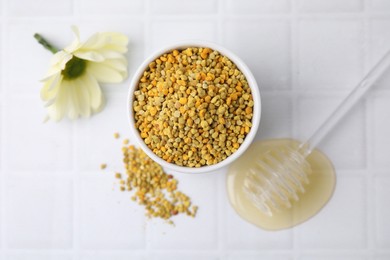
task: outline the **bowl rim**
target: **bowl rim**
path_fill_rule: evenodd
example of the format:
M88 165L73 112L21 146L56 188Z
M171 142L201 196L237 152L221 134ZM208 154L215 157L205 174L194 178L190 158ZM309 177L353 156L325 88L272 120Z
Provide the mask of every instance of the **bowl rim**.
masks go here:
M215 171L230 164L244 153L253 141L255 137L259 127L261 116L261 97L258 85L253 75L246 64L233 52L218 44L209 41L187 40L167 45L155 51L145 59L139 67L138 67L131 80L127 96L126 106L128 122L130 127L131 137L135 138L137 143L148 156L163 167L177 172L194 174L201 173L206 173ZM166 161L155 154L145 143L141 137L138 130L135 126L135 121L132 106L134 99L134 95L133 94L143 73L151 62L165 53L175 50L181 50L190 47L206 47L217 51L221 54L229 58L245 76L251 89L254 105L251 129L238 149L224 160L212 165L197 167L192 167L180 166Z

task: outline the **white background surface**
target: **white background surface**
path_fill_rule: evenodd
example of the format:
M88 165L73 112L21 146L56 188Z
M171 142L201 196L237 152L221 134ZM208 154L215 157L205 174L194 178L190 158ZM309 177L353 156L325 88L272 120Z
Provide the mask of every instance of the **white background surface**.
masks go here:
M253 71L260 86L263 100L263 115L258 138L285 137L305 138L321 122L373 64L390 46L390 0L196 0L191 1L175 0L73 0L0 0L0 184L0 259L19 260L181 259L228 260L274 259L281 260L329 260L384 260L390 258L390 73L340 125L321 147L335 163L338 179L337 188L331 201L317 216L296 228L278 232L268 232L258 229L239 218L228 204L225 188L225 169L213 174L199 175L177 175L180 189L189 194L200 209L196 218L175 218L176 228L159 221L146 221L142 209L131 202L129 194L119 192L110 171L122 170L120 144L112 135L117 131L124 136L128 135L125 106L127 88L130 78L122 84L103 86L108 105L104 111L88 120L41 124L46 112L38 95L41 85L38 81L46 71L51 55L35 42L32 33L39 32L59 46L67 46L73 38L69 25L79 25L83 40L96 31L120 31L129 36L129 63L130 77L142 60L154 50L181 39L199 39L217 42L237 53ZM102 162L110 164L106 174L98 169Z

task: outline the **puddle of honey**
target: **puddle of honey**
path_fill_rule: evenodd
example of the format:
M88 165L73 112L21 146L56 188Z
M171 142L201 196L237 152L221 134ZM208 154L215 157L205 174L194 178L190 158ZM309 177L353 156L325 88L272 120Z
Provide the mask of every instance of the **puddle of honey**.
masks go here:
M248 165L251 165L259 156L259 154L263 153L272 148L289 145L297 147L300 143L292 139L271 139L273 140L258 141L252 144L245 153L232 164L229 168L227 176L227 189L230 202L235 211L245 220L265 230L277 230L290 228L308 220L320 211L327 203L333 194L336 182L336 177L333 165L326 155L316 149L306 158L312 169L312 173L308 176L310 183L305 185L305 193L299 193L299 201L292 200L292 208L284 208L278 211L273 211L273 216L269 216L256 207L243 190L243 184L246 173L241 169L248 169Z

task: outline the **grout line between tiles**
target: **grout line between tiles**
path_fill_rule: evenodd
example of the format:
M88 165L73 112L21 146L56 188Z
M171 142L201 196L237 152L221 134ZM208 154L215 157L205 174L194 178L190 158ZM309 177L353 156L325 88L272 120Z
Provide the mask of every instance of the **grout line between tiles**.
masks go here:
M375 201L375 192L374 185L375 179L371 171L368 171L368 173L366 176L366 211L367 209L366 217L367 223L366 227L367 231L366 235L367 243L367 249L372 255L372 257L375 250L375 213L376 211L375 206L376 208Z
M366 184L366 208L367 212L366 213L367 222L366 226L367 232L367 249L372 253L371 257L373 257L373 253L375 252L375 214L376 209L375 200L375 188L374 190L375 175L373 169L372 157L373 151L373 139L372 139L374 131L373 131L375 126L374 122L373 113L374 98L369 98L365 100L366 108L366 146L367 158L366 156L367 164L367 171L365 176Z
M218 11L217 16L218 14L217 27L217 40L220 44L224 44L225 42L225 29L224 31L225 17L224 13L225 11L225 7L224 3L226 3L222 0L218 0L217 5L218 3Z
M376 97L377 92L373 92L376 94L372 95L368 94L366 100L367 107L366 116L368 120L366 127L367 137L368 142L367 143L367 167L371 170L373 166L373 139L368 137L373 137L373 130L374 124L373 115L374 101ZM367 44L365 59L366 64L365 71L368 71L373 64L372 55L373 52L371 47L372 39L372 33L371 28L372 21L369 16L365 20L365 24ZM370 3L371 5L371 0L365 0L366 4L366 8Z
M364 146L365 154L364 154L366 173L363 177L365 181L365 207L366 211L365 218L365 246L368 251L371 245L370 220L370 207L372 206L370 203L370 191L369 187L370 179L368 157L368 152L367 148L370 141L369 136L369 125L367 124L369 119L368 114L368 104L367 99L363 99L363 106L365 110L365 115L363 119L365 128L364 129L364 137L365 141ZM363 77L369 68L369 56L370 34L368 16L368 10L367 0L362 0L363 4L363 11L364 15L363 22L363 45L361 48L362 53L361 57L362 69L361 77Z
M219 255L224 260L227 256L226 252L228 247L227 246L227 223L226 214L224 214L226 211L225 204L224 206L223 200L226 188L226 178L227 170L226 168L223 175L218 176L216 185L217 187L217 204L216 206L218 210L216 211L217 215L215 219L217 223L217 236L216 236Z
M7 4L5 0L3 0L1 4L2 4L1 17L1 33L0 31L1 40L0 51L2 59L1 58L0 85L0 100L1 104L0 117L0 124L1 128L0 133L0 141L1 145L0 150L0 159L1 163L0 170L0 209L0 227L1 231L0 238L0 258L5 260L7 248L6 233L7 233L6 226L6 196L7 180L4 168L5 156L5 149L4 145L5 136L4 132L5 118L5 108L4 104L5 100L5 93L6 77L4 72L5 66L5 47L7 42L7 38L8 34L6 32L7 17L6 14Z
M144 53L144 57L146 57L150 55L151 49L152 48L151 41L152 37L151 36L151 23L155 22L154 21L153 19L151 20L149 19L150 15L150 0L146 0L145 2L144 0L145 10L143 15L144 19L144 46L145 44Z
M371 151L373 139L372 140L373 120L371 110L372 108L370 99L370 95L368 95L367 98L363 99L365 107L365 115L364 119L365 123L365 163L366 167L365 182L366 183L365 188L365 203L366 215L365 213L366 220L365 225L366 237L366 247L369 253L373 253L374 250L374 232L375 226L373 226L374 220L374 215L375 207L373 193L373 175L371 170L372 166L371 159L372 152ZM364 6L363 33L364 39L362 51L364 52L362 56L363 58L363 75L370 69L371 65L370 60L371 54L371 50L370 46L371 42L371 31L369 11L368 10L372 0L363 0ZM373 258L373 254L369 255Z
M80 9L81 9L80 5L80 1L76 0L73 0L72 3L72 9L73 17L77 17L77 19L80 15Z
M290 79L291 85L290 90L292 101L292 113L293 123L291 127L291 133L292 137L297 137L297 132L298 124L297 126L298 110L297 106L298 104L298 100L297 89L299 89L299 81L298 77L299 73L299 66L296 65L292 63L290 65L291 81ZM290 45L291 57L290 55L292 61L298 61L299 57L299 47L298 43L299 37L299 21L296 16L292 16L291 21L291 47ZM296 5L296 0L290 0L293 2L291 10L292 15L296 15L296 11L294 6Z
M297 17L297 12L298 0L291 0L292 5L291 3L290 34L290 80L290 88L292 91L294 93L294 91L297 87L299 83L298 80L299 71L299 67L296 62L291 61L298 61L299 57L299 47L298 43L299 39L299 21ZM299 250L297 229L293 228L291 230L291 245L293 252L292 257L297 258ZM298 97L294 94L292 96L292 101L293 111L291 116L293 117L293 122L298 121L294 119L298 117L297 98ZM298 126L296 123L294 123L290 132L290 136L296 136L296 130Z
M364 19L365 15L361 13L356 14L346 13L334 14L336 13L324 13L306 14L299 13L295 14L246 14L245 16L232 14L223 14L228 19L247 21L252 21L256 20L258 21L270 19L270 20L291 19L293 15L298 19L309 20L359 20ZM198 13L194 14L183 14L179 15L153 14L153 18L159 20L166 20L170 21L185 20L214 19L216 15L215 13L211 14L201 14ZM103 14L99 15L91 14L81 15L86 19L98 19L102 18L107 19L119 19L124 18L137 20L145 16L137 13L130 16L126 15L111 15ZM10 18L14 21L47 21L47 16L17 16ZM389 17L390 13L369 13L367 16L387 19ZM63 16L55 18L59 21L68 19L70 16ZM78 7L78 4L74 5Z
M332 248L312 248L308 249L302 249L301 253L308 254L366 254L369 252L367 249L357 248L342 249ZM219 251L210 249L206 250L186 249L166 249L168 250L160 249L154 249L153 252L159 254L166 254L168 255L177 253L186 254L194 253L195 250L198 255L205 255L210 254L217 255ZM144 249L87 249L83 251L87 254L92 254L97 252L102 253L112 253L113 251L116 253L121 254L144 255L145 251ZM229 252L234 253L259 254L289 254L293 253L291 249L263 249L261 250L238 249L234 250L229 250ZM11 253L41 253L46 252L64 254L69 253L69 249L47 249L49 248L37 249L14 248L7 250ZM390 254L390 249L386 248L378 248L376 252L380 254Z
M276 19L289 19L293 17L300 19L309 20L345 20L356 19L360 20L360 19L364 18L365 14L361 12L357 13L317 13L319 12L313 13L300 13L296 9L297 4L294 4L291 9L291 13L281 14L246 14L244 18L242 15L234 14L227 14L226 16L232 19L247 20L253 20ZM375 16L385 16L389 13L379 13L377 14L369 14Z
M362 57L362 78L371 67L370 62L370 45L371 41L370 20L368 10L369 0L363 0L365 17L363 21L363 37L364 37L362 49L363 53ZM369 109L369 102L368 102L370 95L368 95L363 99L365 111L365 165L368 170L370 167L370 154L371 154L369 150L371 138L370 140L370 128L369 119L370 119L368 111Z
M78 10L76 10L77 2L76 0L71 0L71 6L70 10L71 16L75 17L76 16L78 15Z
M364 18L365 14L361 12L351 13L346 12L334 13L322 13L318 12L312 13L304 13L294 12L296 7L293 7L291 13L277 13L245 14L240 14L224 13L224 17L225 16L232 19L247 20L252 20L275 19L288 19L293 16L303 19L330 20L336 19L360 19ZM214 17L217 13L217 16L219 12L214 13L209 13L203 14L199 13L183 14L152 14L159 19L180 19L189 17L194 18L201 16L206 17ZM370 13L370 15L385 16L390 14L390 13Z
M81 195L80 197L81 186L80 184L81 180L80 173L77 169L76 163L77 153L77 147L78 141L77 134L77 124L73 123L72 126L72 132L71 130L72 137L71 142L72 140L72 168L73 172L72 176L73 200L73 209L72 228L73 226L72 235L72 248L74 260L77 259L81 259L81 254L82 250L81 243L82 243L81 238L80 221L81 223L80 203Z

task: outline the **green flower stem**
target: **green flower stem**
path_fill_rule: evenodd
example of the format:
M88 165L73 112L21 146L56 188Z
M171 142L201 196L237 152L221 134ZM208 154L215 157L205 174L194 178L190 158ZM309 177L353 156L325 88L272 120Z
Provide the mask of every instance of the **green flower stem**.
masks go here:
M52 45L45 39L39 34L37 33L35 33L34 36L35 39L45 48L54 54L58 52L58 49Z

